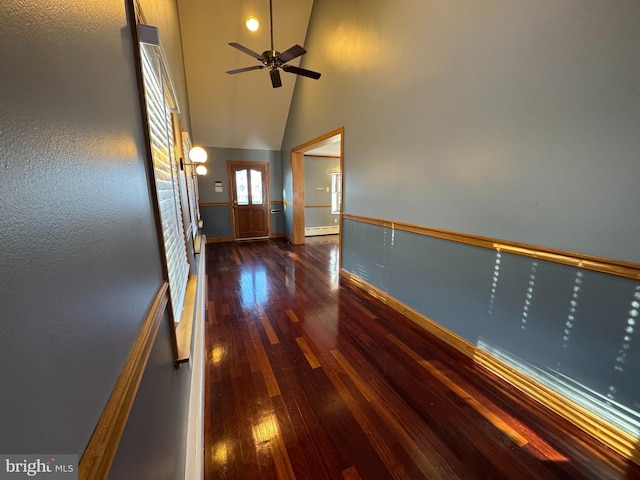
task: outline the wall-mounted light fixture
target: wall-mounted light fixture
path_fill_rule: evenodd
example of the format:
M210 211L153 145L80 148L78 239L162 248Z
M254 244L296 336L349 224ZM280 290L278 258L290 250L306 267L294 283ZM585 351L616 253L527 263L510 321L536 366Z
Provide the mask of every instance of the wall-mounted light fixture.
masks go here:
M196 166L195 170L196 174L201 175L205 175L207 172L207 168L203 165L207 160L207 154L205 150L201 147L196 147L192 148L189 152L189 158L192 162L186 162L182 159L180 159L180 169L183 170L185 165L190 166Z

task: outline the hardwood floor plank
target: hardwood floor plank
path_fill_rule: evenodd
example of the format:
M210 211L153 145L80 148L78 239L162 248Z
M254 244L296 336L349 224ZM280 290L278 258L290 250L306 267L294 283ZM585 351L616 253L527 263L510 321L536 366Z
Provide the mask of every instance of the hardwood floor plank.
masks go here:
M271 344L274 345L279 343L279 340L268 317L265 312L261 310L260 313L260 320L267 335Z
M271 399L280 427L282 445L288 457L290 466L293 473L293 478L299 479L312 479L313 477L305 458L305 453L299 439L295 428L283 397L277 396Z
M323 369L307 370L299 379L314 412L320 420L319 424L332 446L332 454L339 465L339 471L343 470L353 463L357 464L363 477L374 480L389 478L389 474L384 464L379 457L374 447L368 440L365 433L355 419L346 404L345 399L338 394Z
M398 339L393 334L387 334L387 337L404 352L415 361L417 365L425 369L445 385L460 398L465 401L488 420L497 428L507 435L520 447L524 446L528 443L528 439L523 436L504 421L498 416L485 407L462 388L449 379L437 366L425 360Z
M277 380L271 367L271 365L267 356L258 331L255 324L249 324L248 327L251 340L254 351L257 358L257 361L264 377L270 397L280 395L280 391Z
M374 361L385 363L385 377L381 378L376 369L370 372L368 382L364 385L379 394L384 401L393 405L392 411L400 411L405 401L414 412L416 416L424 422L424 426L430 434L429 442L432 446L441 445L436 450L440 452L448 452L461 463L474 465L475 469L484 475L494 478L547 478L545 468L535 468L533 472L522 471L519 465L512 461L504 461L504 455L513 456L519 452L513 449L513 443L502 434L496 435L493 429L487 429L488 422L478 422L479 418L485 419L478 415L471 418L455 404L458 398L438 382L434 382L410 368L392 361L390 357L380 357ZM349 354L352 364L359 370L366 366L366 360L354 353ZM389 378L395 386L395 393L387 387L385 378ZM411 431L414 422L401 424L407 431ZM455 465L450 459L446 462L437 462L441 465L445 463L451 466ZM466 442L461 442L458 438L467 438ZM465 478L463 474L455 478Z
M388 439L384 438L376 427L376 422L368 417L354 396L350 393L349 389L340 378L338 374L328 367L325 371L333 384L367 437L369 441L386 467L391 478L396 479L404 479L409 478L408 473L405 469L403 464L399 462L388 443Z
M279 432L277 427L274 423L274 413L264 376L259 371L252 374L253 382L249 381L244 385L250 386L246 396L251 409L245 414L249 423L251 436L256 453L257 461L253 468L257 469L257 473L245 473L246 478L279 479L277 460L274 456L274 450Z
M331 352L356 387L373 407L389 427L400 439L401 444L426 478L464 478L461 474L462 472L451 469L455 464L452 458L446 461L434 447L436 446L413 429L422 425L422 430L426 432L426 428L419 419L414 416L405 417L398 413L403 410L401 399L397 398L390 401L381 396L371 387L369 383L358 374L353 366L340 351L335 350ZM445 445L440 445L442 451L447 451ZM426 445L430 450L424 449ZM406 423L411 421L411 425Z
M361 479L355 466L352 466L347 469L345 469L342 473L343 480L361 480Z
M310 472L313 472L313 479L330 478L337 478L340 470L334 459L333 448L322 428L320 420L316 415L308 398L301 386L299 378L303 372L292 367L292 358L287 355L272 355L271 360L273 369L277 374L278 380L282 387L282 398L296 435Z
M300 321L298 317L294 311L290 309L287 309L286 312L290 319L292 323L297 323Z
M238 470L242 467L238 455L240 440L240 429L238 423L238 418L234 413L233 389L231 376L228 368L219 387L221 392L219 397L220 403L219 407L222 413L222 418L219 426L223 430L216 432L214 429L214 435L218 440L214 447L215 462L214 475L218 475L233 479L239 476Z
M296 337L295 339L306 359L312 369L319 368L321 366L318 360L307 343L303 337Z

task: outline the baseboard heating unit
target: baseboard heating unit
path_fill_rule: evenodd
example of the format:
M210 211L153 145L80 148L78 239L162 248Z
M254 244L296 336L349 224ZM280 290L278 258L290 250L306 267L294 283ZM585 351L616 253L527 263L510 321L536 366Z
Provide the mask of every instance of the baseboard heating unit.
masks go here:
M320 235L339 234L339 228L336 224L332 226L306 227L305 230L305 236L316 236Z

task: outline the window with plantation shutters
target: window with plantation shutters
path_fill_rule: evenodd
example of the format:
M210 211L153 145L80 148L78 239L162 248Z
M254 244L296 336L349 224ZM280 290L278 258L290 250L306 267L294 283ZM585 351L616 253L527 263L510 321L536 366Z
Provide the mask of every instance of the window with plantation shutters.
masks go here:
M161 63L162 59L156 50L148 49L141 46L141 53L144 87L155 183L168 271L172 307L175 321L179 321L187 284L189 269L186 249L178 180L178 168L175 152L170 108L165 97L166 87Z

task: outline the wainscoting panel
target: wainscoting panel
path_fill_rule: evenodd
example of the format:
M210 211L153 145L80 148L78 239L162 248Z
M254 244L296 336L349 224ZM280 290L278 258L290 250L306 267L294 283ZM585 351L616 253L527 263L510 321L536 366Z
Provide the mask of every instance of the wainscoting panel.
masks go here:
M230 204L226 203L216 204L204 204L200 203L200 212L203 222L202 233L207 236L209 240L213 240L217 238L233 238L233 232L230 211Z

